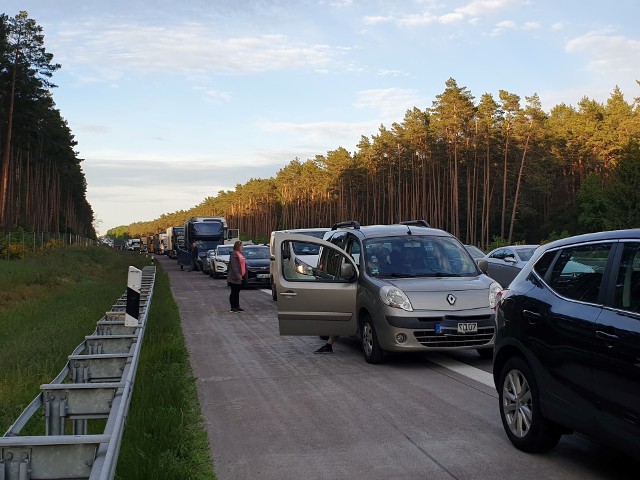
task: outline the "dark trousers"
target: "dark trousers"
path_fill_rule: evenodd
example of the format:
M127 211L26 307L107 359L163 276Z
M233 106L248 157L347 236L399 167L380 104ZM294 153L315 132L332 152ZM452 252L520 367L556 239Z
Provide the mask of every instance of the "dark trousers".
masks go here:
M231 308L239 308L239 296L242 285L240 284L230 283L231 291L229 298Z

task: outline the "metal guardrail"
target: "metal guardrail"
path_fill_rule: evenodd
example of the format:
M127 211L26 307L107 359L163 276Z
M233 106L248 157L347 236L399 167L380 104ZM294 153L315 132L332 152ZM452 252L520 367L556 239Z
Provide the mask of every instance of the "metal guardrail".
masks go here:
M147 266L142 269L138 327L126 326L124 321L127 307L126 292L97 323L96 331L87 337L71 354L65 367L50 384L41 385L41 392L21 414L0 440L0 480L64 480L71 479L112 480L114 476L140 355L155 279L155 267ZM45 431L43 436L20 436L21 430L37 412L42 412L45 420ZM107 419L102 434L88 435L89 422Z

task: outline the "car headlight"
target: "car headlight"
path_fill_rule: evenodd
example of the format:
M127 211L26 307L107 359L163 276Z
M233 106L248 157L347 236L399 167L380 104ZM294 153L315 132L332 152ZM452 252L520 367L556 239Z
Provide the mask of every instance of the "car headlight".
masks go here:
M489 307L495 309L497 305L497 299L498 295L502 290L502 288L499 283L495 282L494 282L490 285L489 290Z
M389 306L396 308L400 308L406 311L413 311L413 308L409 299L405 293L397 287L393 286L383 286L380 290L379 294L382 302Z

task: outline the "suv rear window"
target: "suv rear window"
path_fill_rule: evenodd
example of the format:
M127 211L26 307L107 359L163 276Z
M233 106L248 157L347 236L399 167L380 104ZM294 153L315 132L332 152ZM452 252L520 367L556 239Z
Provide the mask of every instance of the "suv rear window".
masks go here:
M612 244L608 243L587 245L562 250L553 267L549 280L549 285L558 293L566 298L593 303L597 302L607 259L612 248Z

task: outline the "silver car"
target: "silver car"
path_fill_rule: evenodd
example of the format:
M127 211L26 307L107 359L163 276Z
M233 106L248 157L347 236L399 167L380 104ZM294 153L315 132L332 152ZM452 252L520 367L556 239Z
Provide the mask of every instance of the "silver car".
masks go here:
M539 245L514 245L512 246L506 246L497 248L488 253L482 260L486 260L486 274L498 282L503 288L507 288L520 271L527 263ZM485 267L482 266L484 272Z
M444 231L423 226L417 222L392 225L360 226L356 221L335 224L331 232L322 240L284 232L273 232L273 260L278 274L274 276L278 299L278 321L281 335L355 335L360 336L365 360L371 364L383 361L385 352L401 352L439 350L476 349L484 358L492 355L495 334L494 307L500 285L482 273L463 245L452 235ZM292 242L312 243L321 248L317 263L310 271L297 269L292 262L291 247Z

